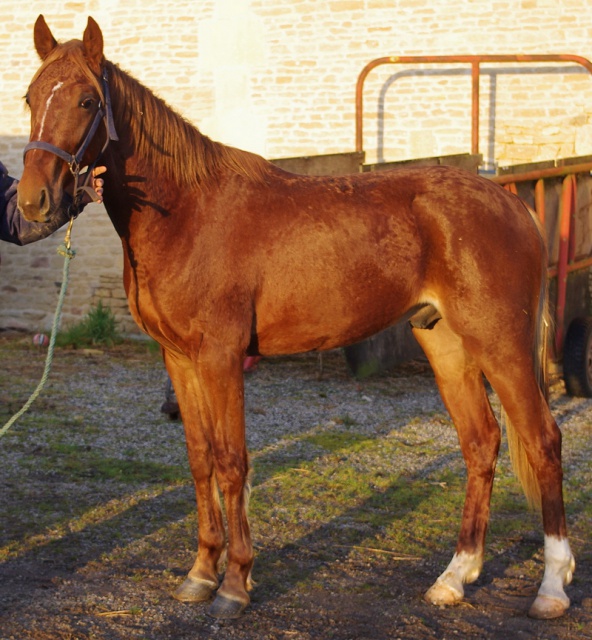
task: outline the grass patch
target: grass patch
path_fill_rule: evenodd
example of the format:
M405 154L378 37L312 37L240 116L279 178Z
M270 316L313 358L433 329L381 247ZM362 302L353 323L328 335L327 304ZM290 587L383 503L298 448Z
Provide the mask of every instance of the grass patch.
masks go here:
M111 347L122 342L122 339L118 332L116 319L110 307L104 306L100 300L97 305L92 307L86 316L78 323L71 326L65 331L59 333L56 338L56 342L57 346L79 348L97 346Z
M371 443L375 440L354 432L338 432L332 431L322 433L307 435L304 440L331 452L348 451L358 451Z
M188 473L185 468L147 461L104 457L82 445L60 442L53 443L40 455L28 459L28 466L32 469L46 473L65 475L73 480L82 478L100 481L113 480L124 483L164 483L188 480Z
M464 476L460 462L452 469L444 467L423 478L420 473L408 478L388 462L394 460L401 444L395 439L370 437L353 432L329 431L305 435L301 441L313 445L317 453L316 458L307 460L281 459L277 453L255 462L255 478L260 477L259 470L264 466L266 481L255 489L251 502L251 513L254 518L268 521L257 526L270 524L274 535L281 534L286 541L309 537L312 531L321 530L320 540L329 537L335 544L346 546L365 545L378 548L394 548L403 553L424 554L432 549L453 546L461 516L464 497Z

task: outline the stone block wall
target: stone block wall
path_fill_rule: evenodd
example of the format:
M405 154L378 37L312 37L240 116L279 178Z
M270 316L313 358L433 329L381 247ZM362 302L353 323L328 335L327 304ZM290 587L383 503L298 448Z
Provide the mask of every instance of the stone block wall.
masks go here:
M29 133L28 115L21 99L38 64L32 43L32 27L41 11L58 39L80 38L90 13L103 29L106 56L134 75L210 137L275 158L348 152L355 150L354 100L357 75L370 60L389 55L415 55L541 53L572 53L592 59L592 15L586 0L198 0L86 0L50 0L22 4L0 0L0 47L4 64L0 70L0 158L18 178L22 169L21 154ZM592 77L575 65L525 65L485 65L481 81L480 148L486 167L592 154ZM470 71L467 66L391 65L373 70L365 85L364 149L368 163L470 152ZM54 252L61 239L59 235L25 248L1 245L0 327L17 326L31 330L48 329L61 271L61 261ZM121 298L121 248L102 207L89 207L75 224L73 241L78 254L71 267L71 286L64 313L65 324L85 315L90 304L110 288L113 300ZM121 312L122 323L131 328L130 318Z

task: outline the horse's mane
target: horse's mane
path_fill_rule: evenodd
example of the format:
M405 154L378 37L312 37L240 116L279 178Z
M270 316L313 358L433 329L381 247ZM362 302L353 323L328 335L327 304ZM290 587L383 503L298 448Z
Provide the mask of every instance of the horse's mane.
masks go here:
M258 155L213 141L203 134L193 125L175 111L149 89L113 63L105 61L108 74L116 131L130 130L135 149L151 164L159 168L169 178L191 187L205 186L212 180L217 178L222 170L229 170L254 180L262 180L270 164ZM100 81L88 66L81 41L73 40L57 46L45 60L35 76L34 81L45 67L58 59L66 57L77 65L93 84L104 102L104 96Z
M192 186L203 185L218 175L221 170L227 169L251 179L262 180L269 164L260 156L213 141L176 112L150 90L114 64L107 63L112 94L117 96L117 104L113 107L116 128L130 127L138 152L151 162L160 166L169 177Z

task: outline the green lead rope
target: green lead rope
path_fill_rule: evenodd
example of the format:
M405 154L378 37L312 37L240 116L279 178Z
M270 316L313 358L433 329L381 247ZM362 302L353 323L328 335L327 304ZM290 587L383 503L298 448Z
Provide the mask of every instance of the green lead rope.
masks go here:
M70 242L71 229L74 218L72 218L65 237L64 242L57 250L60 255L64 256L63 274L60 292L52 326L50 340L43 374L37 387L20 410L10 418L0 430L0 437L4 436L11 427L30 407L41 392L48 378L51 368L53 357L56 338L60 324L62 309L68 283L69 269L70 261L75 255L75 251L71 249Z

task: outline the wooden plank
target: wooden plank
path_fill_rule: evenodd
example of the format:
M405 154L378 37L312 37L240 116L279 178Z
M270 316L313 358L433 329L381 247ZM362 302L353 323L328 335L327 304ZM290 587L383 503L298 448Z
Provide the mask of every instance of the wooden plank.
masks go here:
M343 175L360 172L365 156L364 152L351 152L349 153L328 154L315 156L307 156L277 159L271 160L273 164L289 172L306 175Z

